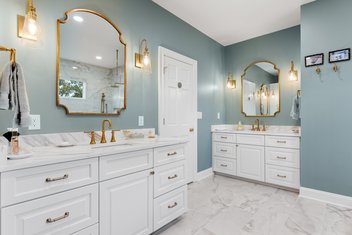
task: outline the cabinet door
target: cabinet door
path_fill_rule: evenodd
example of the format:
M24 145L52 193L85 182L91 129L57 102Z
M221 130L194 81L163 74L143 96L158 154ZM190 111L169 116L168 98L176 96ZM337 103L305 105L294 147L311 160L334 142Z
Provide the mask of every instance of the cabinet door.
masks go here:
M264 181L265 177L264 172L264 147L260 146L242 145L238 145L237 150L237 175L240 177L256 180L260 181Z
M117 178L100 183L100 234L107 235L116 235L120 234L127 235L146 235L153 232L153 178L149 170Z

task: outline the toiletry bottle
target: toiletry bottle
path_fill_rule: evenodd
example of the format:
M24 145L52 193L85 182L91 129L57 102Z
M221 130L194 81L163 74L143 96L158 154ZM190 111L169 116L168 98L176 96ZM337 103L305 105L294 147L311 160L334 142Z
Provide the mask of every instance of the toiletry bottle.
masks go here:
M19 137L18 130L17 128L13 128L12 130L11 143L10 142L11 148L11 154L13 155L17 155L19 152Z

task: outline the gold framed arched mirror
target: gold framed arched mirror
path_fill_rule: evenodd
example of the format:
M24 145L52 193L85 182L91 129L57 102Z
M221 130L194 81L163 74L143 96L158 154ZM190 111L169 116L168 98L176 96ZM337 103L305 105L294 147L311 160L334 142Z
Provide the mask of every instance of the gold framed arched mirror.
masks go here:
M64 17L57 20L57 39L56 98L57 106L63 107L68 115L99 115L103 116L112 115L119 115L122 111L126 109L127 85L126 62L126 44L122 38L122 34L118 27L107 17L95 11L84 9L74 9L64 13Z
M274 63L270 61L255 61L246 67L241 77L241 112L247 117L273 117L280 112L280 71Z

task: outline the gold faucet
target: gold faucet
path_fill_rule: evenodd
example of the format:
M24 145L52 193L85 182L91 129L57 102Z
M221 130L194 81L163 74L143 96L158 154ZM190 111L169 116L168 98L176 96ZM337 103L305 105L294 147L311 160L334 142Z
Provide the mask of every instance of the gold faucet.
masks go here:
M260 131L260 123L259 119L256 119L255 124L256 122L257 128L256 126L256 131Z
M112 124L110 120L108 119L104 119L102 123L102 135L100 144L101 143L106 143L105 132L105 126L106 122L107 122L109 126L107 127L110 129L112 129Z

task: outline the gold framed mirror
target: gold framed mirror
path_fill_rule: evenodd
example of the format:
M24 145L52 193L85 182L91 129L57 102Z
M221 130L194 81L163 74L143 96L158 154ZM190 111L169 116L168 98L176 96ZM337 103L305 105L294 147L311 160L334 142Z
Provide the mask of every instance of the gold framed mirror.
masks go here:
M56 100L57 106L63 107L68 115L96 115L101 116L120 115L121 112L126 109L127 88L126 57L127 46L122 38L122 34L118 27L107 17L95 11L84 9L74 9L65 12L63 18L57 20L57 52L56 83Z
M241 112L247 117L273 117L280 112L280 70L277 65L270 61L255 61L246 67L241 77Z

